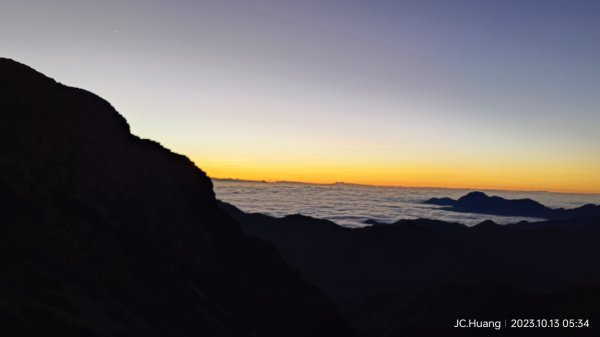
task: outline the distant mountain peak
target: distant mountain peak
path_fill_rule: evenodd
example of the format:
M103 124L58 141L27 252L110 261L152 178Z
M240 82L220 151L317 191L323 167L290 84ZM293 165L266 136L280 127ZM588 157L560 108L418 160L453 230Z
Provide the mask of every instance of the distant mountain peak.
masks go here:
M488 196L486 193L479 191L472 191L474 192L470 192L464 196L459 199L464 199L481 198L488 198Z
M444 206L444 210L460 212L487 214L505 216L517 216L534 217L548 219L560 219L585 216L593 216L600 217L600 206L590 204L572 209L558 209L550 208L534 200L528 198L522 199L507 199L497 196L491 196L479 191L475 191L467 194L456 200L449 198L430 198L422 203Z

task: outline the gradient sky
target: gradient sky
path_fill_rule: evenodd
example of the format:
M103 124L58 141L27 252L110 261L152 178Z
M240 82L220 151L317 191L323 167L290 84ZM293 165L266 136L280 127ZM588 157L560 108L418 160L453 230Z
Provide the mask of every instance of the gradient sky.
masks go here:
M600 192L600 1L456 1L328 0L100 1L24 1L0 3L0 56L14 58L66 84L87 89L110 101L128 120L135 134L156 140L175 151L186 154L212 177L323 182L343 181L368 184Z

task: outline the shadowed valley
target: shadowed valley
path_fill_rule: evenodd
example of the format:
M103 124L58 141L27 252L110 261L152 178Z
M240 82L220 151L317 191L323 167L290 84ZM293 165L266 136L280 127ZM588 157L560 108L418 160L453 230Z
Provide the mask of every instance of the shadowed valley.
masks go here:
M369 221L373 226L362 228L343 228L329 221L298 215L275 218L260 214L247 214L224 202L222 207L237 219L246 233L273 242L289 263L299 269L308 280L319 286L334 298L346 318L362 336L438 336L493 335L491 331L478 331L451 328L456 318L472 318L487 319L571 317L589 318L593 328L600 317L600 270L595 266L600 255L600 221L596 216L540 222L522 222L510 225L498 225L488 220L471 228L457 223L425 219L403 220L390 224ZM591 328L584 331L544 330L544 335L572 336L579 333L591 335ZM529 336L528 330L505 329L501 336Z

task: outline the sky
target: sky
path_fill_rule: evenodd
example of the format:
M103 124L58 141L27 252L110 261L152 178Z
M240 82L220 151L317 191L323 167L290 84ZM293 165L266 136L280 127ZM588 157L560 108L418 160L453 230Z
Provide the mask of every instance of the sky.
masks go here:
M211 177L332 183L338 181L377 185L478 188L600 193L600 1L507 0L503 1L282 0L126 1L0 1L0 56L16 59L65 84L88 89L109 101L128 121L135 135L156 140L174 151L187 155Z

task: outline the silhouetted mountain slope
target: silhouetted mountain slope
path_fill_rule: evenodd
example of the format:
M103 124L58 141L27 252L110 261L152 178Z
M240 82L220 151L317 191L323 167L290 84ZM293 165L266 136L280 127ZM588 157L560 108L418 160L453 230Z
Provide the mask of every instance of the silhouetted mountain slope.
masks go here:
M489 196L482 192L471 192L457 200L449 198L432 198L423 202L426 204L430 204L448 207L442 208L449 211L509 216L515 216L534 217L546 219L565 219L577 217L593 216L600 217L600 205L589 204L573 209L555 209L547 207L531 199L506 199L496 196Z
M0 336L345 336L352 335L337 313L331 300L314 287L309 285L282 260L269 243L242 235L237 223L217 207L210 179L186 157L172 153L155 142L131 135L126 121L104 100L84 90L64 86L12 60L0 59L0 262Z
M359 301L351 302L346 315L370 322L359 332L365 336L381 336L390 337L413 336L596 336L598 332L597 322L600 318L597 307L600 300L600 286L584 284L566 289L543 293L524 290L507 284L490 282L478 283L464 283L448 282L417 293L407 298L401 294L391 292L364 297ZM561 325L564 318L588 319L589 327L573 328L515 328L511 319L558 319ZM454 328L457 319L474 319L481 321L500 320L500 330L493 328Z
M557 296L564 289L574 289L583 284L589 284L597 300L600 288L600 270L595 266L600 255L600 219L586 218L531 223L525 222L502 227L489 220L471 228L459 224L424 219L399 221L393 224L383 224L372 221L373 226L359 229L343 228L331 222L298 215L276 218L258 214L246 214L228 204L221 203L221 207L238 220L246 233L271 241L278 248L289 263L301 270L306 278L333 296L349 321L365 336L394 336L398 335L415 336L445 335L443 328L448 318L458 319L461 307L476 318L481 313L502 313L509 317L522 318L511 308L521 308L523 314L539 316L550 312L562 318L575 308L568 298ZM469 285L486 288L486 296L495 296L502 299L501 303L480 301L478 290L471 291ZM581 310L588 313L587 317L600 318L597 302L584 302ZM444 287L450 283L465 285L463 290ZM512 301L522 300L524 304L514 306ZM423 311L423 308L435 308L435 312ZM424 297L417 294L431 294Z

